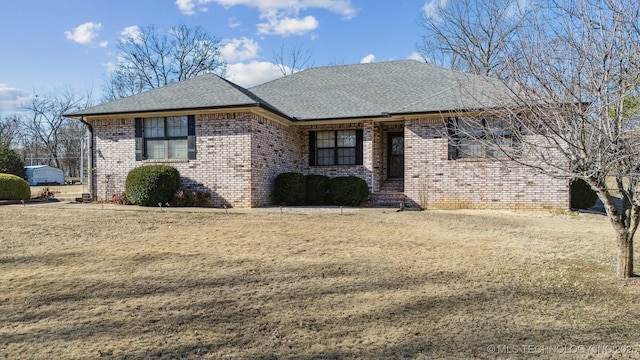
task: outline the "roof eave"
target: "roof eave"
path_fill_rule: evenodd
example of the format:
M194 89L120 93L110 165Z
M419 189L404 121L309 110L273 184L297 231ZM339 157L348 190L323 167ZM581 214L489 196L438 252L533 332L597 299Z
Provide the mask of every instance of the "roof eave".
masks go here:
M185 113L201 113L245 110L249 111L254 110L261 115L282 123L289 126L295 120L285 114L261 103L250 103L243 104L220 106L177 108L158 109L134 111L109 112L93 113L86 113L78 112L67 114L63 114L63 116L72 119L82 121L92 120L102 118L125 117L147 117L156 114Z
M142 114L170 112L200 111L203 110L215 110L227 108L231 108L256 107L261 105L258 103L249 103L245 104L241 104L220 106L187 107L183 108L168 108L128 111L93 112L76 112L68 114L63 114L64 117L73 118L80 117L115 116L121 115Z

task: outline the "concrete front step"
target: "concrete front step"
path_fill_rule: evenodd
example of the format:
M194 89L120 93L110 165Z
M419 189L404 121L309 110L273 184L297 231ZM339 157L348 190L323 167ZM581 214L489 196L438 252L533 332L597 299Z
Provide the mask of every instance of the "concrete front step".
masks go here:
M378 207L384 207L403 208L406 206L405 202L406 198L404 193L400 192L378 192L370 194L371 206Z
M66 194L54 196L54 198L61 202L90 202L91 198L90 200L89 194L85 194L84 193L80 194Z
M384 180L380 185L380 192L396 192L400 193L404 192L404 181L402 180Z

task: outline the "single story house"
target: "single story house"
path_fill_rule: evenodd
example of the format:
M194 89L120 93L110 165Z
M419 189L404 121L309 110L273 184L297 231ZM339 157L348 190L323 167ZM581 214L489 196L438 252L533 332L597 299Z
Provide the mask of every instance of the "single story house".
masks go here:
M130 169L147 164L170 164L180 171L184 186L211 192L213 206L254 207L272 205L273 179L283 171L334 176L354 175L366 180L370 188L372 205L413 206L428 208L503 208L520 209L569 208L569 182L539 174L517 164L499 159L488 149L468 139L452 139L448 134L448 124L457 120L456 114L494 108L487 93L496 89L487 85L487 78L456 72L413 60L312 68L247 89L213 74L204 75L65 115L89 124L92 135L92 196L109 200L113 193L124 190L124 181Z

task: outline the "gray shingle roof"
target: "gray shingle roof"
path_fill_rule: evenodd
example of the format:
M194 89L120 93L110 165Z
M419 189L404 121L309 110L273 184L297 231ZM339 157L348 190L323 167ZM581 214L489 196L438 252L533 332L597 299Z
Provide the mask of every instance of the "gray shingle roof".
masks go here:
M114 114L123 113L244 106L261 106L293 119L304 120L383 116L389 114L426 113L455 110L464 110L495 107L493 100L496 89L487 78L453 71L413 60L324 67L309 69L247 89L212 74L208 74L69 114L69 116Z
M378 116L385 114L425 113L454 110L463 110L494 107L491 94L496 92L495 82L492 86L488 78L456 72L425 63L411 60L313 68L248 89L260 97L268 100L270 104L289 116L302 120Z
M70 116L110 114L172 110L206 108L213 108L231 106L256 105L262 102L256 96L247 90L214 74L203 75L131 96L119 99L93 107L67 114Z

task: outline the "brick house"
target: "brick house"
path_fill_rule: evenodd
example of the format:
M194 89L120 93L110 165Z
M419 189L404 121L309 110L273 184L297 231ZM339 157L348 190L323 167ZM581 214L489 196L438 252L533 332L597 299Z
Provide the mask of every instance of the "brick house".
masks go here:
M370 188L372 204L397 206L401 203L426 208L509 208L521 209L567 208L569 201L568 181L537 174L524 167L498 159L490 150L467 139L451 139L447 132L448 124L457 120L456 115L482 108L493 108L490 99L479 100L490 91L484 78L458 73L421 62L408 60L376 63L313 68L247 89L211 74L201 76L72 113L66 115L90 125L92 136L92 195L99 199L109 199L113 193L123 190L127 172L137 166L160 163L172 165L180 171L184 186L211 192L214 206L253 207L272 205L273 179L280 173L293 171L331 176L354 175L365 179Z

